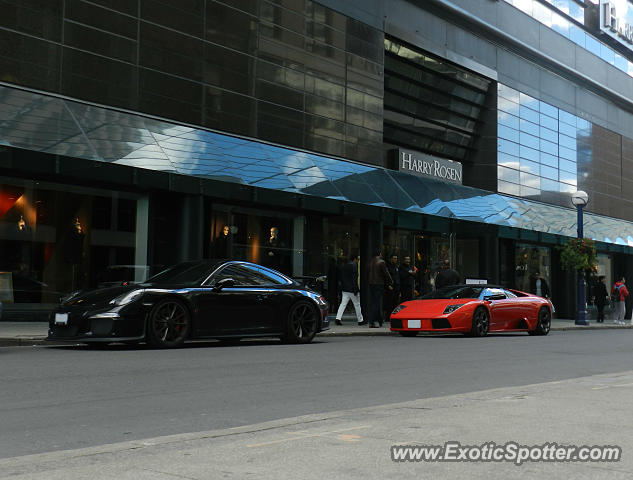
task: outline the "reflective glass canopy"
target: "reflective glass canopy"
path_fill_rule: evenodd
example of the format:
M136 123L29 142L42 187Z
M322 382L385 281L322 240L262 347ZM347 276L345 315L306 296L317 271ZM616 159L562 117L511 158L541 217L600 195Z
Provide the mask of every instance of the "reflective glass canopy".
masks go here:
M378 167L367 166L162 121L67 100L0 86L0 145L74 157L87 160L127 165L134 167L214 179L323 198L327 198L425 214L576 237L576 214L575 210L502 195L461 185L444 183ZM602 242L633 246L633 223L586 213L584 225L585 235Z

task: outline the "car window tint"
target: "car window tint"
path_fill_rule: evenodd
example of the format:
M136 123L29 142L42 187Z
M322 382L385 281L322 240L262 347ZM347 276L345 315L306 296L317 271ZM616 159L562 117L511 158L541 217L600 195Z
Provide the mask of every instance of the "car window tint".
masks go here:
M286 285L292 282L287 278L278 272L269 269L264 267L258 266L258 273L265 278L268 285Z
M490 296L502 296L506 299L506 295L505 293L502 289L496 288L489 288L484 290L482 297L484 298Z
M216 283L222 280L227 278L231 278L235 281L236 285L256 285L255 281L251 277L249 270L245 269L242 265L236 264L229 264L220 271L214 275L211 283Z
M211 283L216 283L221 280L227 278L232 278L236 281L236 286L265 286L273 284L269 277L261 273L258 266L245 264L229 264L215 275Z
M505 293L507 298L517 298L517 295L516 295L510 291L506 290L504 291Z
M441 288L419 297L419 299L447 299L470 298L478 298L482 289L481 287L473 286L466 286L461 285L457 286L450 286Z
M170 267L150 278L145 282L153 284L178 284L199 285L212 271L215 266L213 263L201 262L185 262Z

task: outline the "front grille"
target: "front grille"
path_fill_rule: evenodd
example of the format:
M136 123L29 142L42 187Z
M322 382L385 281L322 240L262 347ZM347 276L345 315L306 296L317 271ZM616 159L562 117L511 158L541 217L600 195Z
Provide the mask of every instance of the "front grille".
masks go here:
M403 328L403 323L401 319L391 319L390 323L392 328Z
M90 328L89 322L86 321L83 314L85 310L81 309L71 309L69 312L67 309L68 317L68 325L56 325L54 322L56 312L51 313L49 321L49 328L51 335L60 338L67 338L80 336L88 332Z
M77 325L71 326L66 326L54 325L50 327L51 336L58 338L67 338L76 337L79 332L79 328Z
M432 328L435 329L442 329L451 328L451 325L449 321L445 318L440 318L438 319L432 319Z

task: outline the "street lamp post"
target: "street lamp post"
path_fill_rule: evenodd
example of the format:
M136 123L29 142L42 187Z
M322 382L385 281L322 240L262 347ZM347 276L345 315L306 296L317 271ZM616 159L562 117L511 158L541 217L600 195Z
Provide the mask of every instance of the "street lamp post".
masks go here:
M575 323L577 325L590 325L586 318L586 285L583 271L577 271L577 313ZM583 231L583 208L588 204L588 194L583 191L576 191L571 198L572 203L577 209L577 238L582 240L584 236Z

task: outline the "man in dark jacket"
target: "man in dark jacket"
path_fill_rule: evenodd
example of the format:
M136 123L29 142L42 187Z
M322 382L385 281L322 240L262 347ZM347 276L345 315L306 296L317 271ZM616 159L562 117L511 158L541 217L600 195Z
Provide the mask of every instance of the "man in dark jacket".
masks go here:
M450 267L450 262L447 258L443 263L442 268L436 276L435 281L435 288L438 289L447 286L459 284L461 280L458 272Z
M360 258L356 253L350 256L350 261L343 266L341 270L340 280L342 292L342 300L337 311L335 323L338 325L343 325L341 320L348 302L351 300L354 307L359 325L364 324L361 308L358 280L358 265Z
M369 328L377 328L382 325L383 321L382 305L383 297L383 290L386 288L393 291L393 281L384 261L381 256L381 252L379 249L374 255L369 264L368 268L369 300Z
M393 310L399 303L400 299L400 279L398 263L398 255L391 255L390 260L387 264L387 268L393 281L393 289L387 288L384 292L385 320L387 323Z
M401 302L412 300L414 296L415 282L417 272L414 266L411 265L411 260L410 256L405 256L399 272L400 274Z
M595 287L594 292L594 303L597 309L597 323L604 323L604 310L606 303L608 299L608 293L605 282L606 280L605 276L600 276L598 282Z

